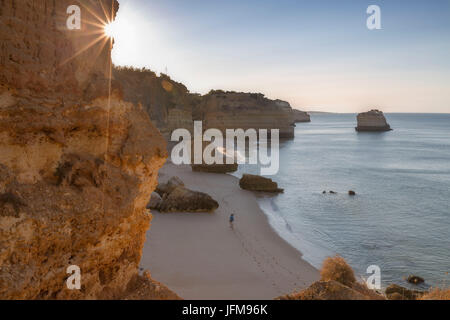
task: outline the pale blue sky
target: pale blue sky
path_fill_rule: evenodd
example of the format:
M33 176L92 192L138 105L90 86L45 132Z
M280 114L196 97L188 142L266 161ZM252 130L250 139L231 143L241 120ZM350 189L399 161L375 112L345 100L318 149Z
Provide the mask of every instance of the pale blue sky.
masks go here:
M343 112L358 112L375 106L387 112L450 112L450 0L413 1L395 0L382 1L350 0L305 1L283 0L229 0L225 1L207 0L119 0L121 7L116 21L113 60L115 64L149 68L158 72L168 72L172 78L183 83L193 92L205 93L212 89L261 92L270 97L289 101L294 108ZM366 9L371 3L381 7L382 30L368 30L366 26Z

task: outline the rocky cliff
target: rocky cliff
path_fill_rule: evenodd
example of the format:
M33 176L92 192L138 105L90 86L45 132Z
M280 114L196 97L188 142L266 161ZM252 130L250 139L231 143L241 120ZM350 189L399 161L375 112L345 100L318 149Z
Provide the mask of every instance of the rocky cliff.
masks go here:
M192 115L192 111L199 98L198 95L190 94L187 88L182 84L172 80L166 75L162 74L158 76L152 71L145 69L137 69L125 67L113 67L113 78L122 85L124 92L124 97L127 101L131 101L136 104L142 104L143 108L150 116L152 122L159 130L164 137L168 140L172 131L178 128L185 128L192 132L193 126Z
M165 143L157 129L152 125L146 112L134 104L123 100L120 86L110 81L111 41L103 36L103 24L113 19L119 3L110 0L88 1L50 0L24 1L2 1L0 12L0 223L0 299L82 299L134 297L137 289L140 297L177 297L171 292L158 286L148 277L139 277L137 271L145 236L151 217L145 208L151 193L156 187L158 170L166 159ZM75 264L81 268L81 290L70 290L66 287L67 267ZM68 6L78 4L81 10L81 30L69 30L66 25Z
M367 112L358 114L357 119L357 125L356 130L361 132L365 131L370 132L384 131L388 131L392 130L389 124L388 124L384 115L381 111L375 109Z
M307 122L311 122L311 120L310 115L306 112L295 109L293 109L293 121L294 123Z
M292 109L287 102L279 100L271 100L258 93L250 93L228 92L217 90L210 93L202 97L201 101L196 107L193 113L194 120L203 120L203 129L216 128L224 132L227 129L240 128L246 130L252 128L257 129L268 129L270 134L270 129L280 129L279 134L280 138L294 138L294 122L292 116Z
M113 72L113 78L122 85L125 99L138 104L140 103L150 116L154 125L158 128L164 137L169 141L172 131L178 128L185 128L192 132L194 119L203 121L203 129L217 128L223 131L227 129L280 129L280 138L294 138L294 123L310 121L309 115L305 112L293 110L288 102L277 100L271 100L258 93L249 93L227 92L216 90L202 96L191 93L184 85L173 80L165 74L158 76L152 71L145 69L137 69L125 67L114 67Z

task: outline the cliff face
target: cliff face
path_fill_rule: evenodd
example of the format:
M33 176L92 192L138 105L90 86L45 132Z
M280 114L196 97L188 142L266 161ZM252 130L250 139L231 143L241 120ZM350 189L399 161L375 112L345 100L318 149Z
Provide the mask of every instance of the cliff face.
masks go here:
M390 126L387 122L383 112L376 110L372 110L367 112L358 114L357 119L357 126L355 129L358 131L366 131L370 132L377 131L388 131L392 130Z
M311 122L310 115L306 112L295 109L293 109L293 121L294 123L303 122Z
M245 130L250 128L259 129L280 129L280 138L294 138L294 123L310 121L309 115L305 112L292 109L288 102L277 100L266 99L263 94L213 91L203 96L190 93L184 85L174 81L166 75L157 76L154 72L144 69L136 69L116 66L113 70L113 78L123 86L125 100L131 101L137 104L140 103L150 116L154 125L158 128L164 137L169 141L172 131L179 128L185 128L192 132L194 119L203 121L203 129L216 128L221 130L241 128Z
M153 124L157 127L163 136L168 140L172 131L178 128L184 128L192 131L193 127L192 116L192 110L199 97L191 94L183 84L174 81L164 74L158 77L154 72L144 69L141 70L123 67L115 67L113 70L113 78L122 85L124 92L124 97L127 101L131 101L136 104L142 104L145 111L149 114Z
M202 101L197 106L193 114L196 120L202 120L204 124L204 129L212 128L216 128L224 132L226 129L241 128L245 130L252 128L257 129L268 129L270 134L270 129L280 129L280 138L294 138L294 128L292 116L292 110L289 103L279 100L271 100L266 98L261 94L213 91L202 97Z
M117 298L139 281L150 282L136 275L150 215L144 210L148 200L157 183L157 172L166 159L165 143L159 132L152 126L146 112L132 103L124 101L119 86L113 82L110 88L110 41L103 37L102 23L114 18L119 3L108 0L93 1L44 0L40 1L3 1L0 10L0 226L0 299L16 299ZM75 3L81 7L81 30L66 29L67 8ZM67 269L71 264L81 267L81 290L70 290L66 287Z

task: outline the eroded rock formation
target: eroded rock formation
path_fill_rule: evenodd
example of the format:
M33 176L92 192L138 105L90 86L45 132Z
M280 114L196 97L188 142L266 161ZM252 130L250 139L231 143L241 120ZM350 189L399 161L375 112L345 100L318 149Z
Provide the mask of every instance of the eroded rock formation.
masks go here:
M167 183L158 184L156 191L162 198L158 205L154 208L162 212L211 212L217 209L220 205L212 197L205 193L187 189L182 181L177 177L171 177Z
M306 112L295 109L292 110L293 115L293 119L294 123L303 122L311 122L311 120L310 115Z
M383 112L374 109L370 111L363 113L358 114L357 119L357 124L356 131L363 132L377 132L388 131L392 130L390 126L387 122Z
M192 133L194 120L203 121L203 129L216 128L221 130L225 133L225 129L268 129L270 135L270 129L280 129L280 138L294 138L294 122L309 121L309 115L298 110L294 112L288 102L277 100L271 100L258 93L225 92L220 90L214 90L207 94L202 96L190 92L184 85L173 80L165 74L158 76L152 71L145 69L136 69L124 67L113 67L113 78L123 86L125 100L131 101L137 104L140 103L149 114L154 125L158 128L165 138L169 141L172 131L179 128L187 129Z
M294 126L292 116L292 109L287 102L279 100L271 100L258 93L223 92L219 90L213 91L202 97L201 102L194 111L193 114L195 120L202 120L204 129L212 128L216 128L224 132L228 129L240 128L245 130L250 129L267 129L269 135L271 129L279 129L279 138L294 138Z
M43 0L39 1L3 1L0 10L0 239L0 299L85 299L126 297L126 289L144 283L148 291L161 286L152 284L151 280L138 276L138 266L145 237L151 218L145 207L157 182L157 173L167 157L165 143L159 132L151 124L146 112L132 103L123 100L120 87L114 81L110 83L111 43L104 35L102 25L113 18L118 8L117 1L106 0L94 1ZM70 290L66 287L67 269L71 264L81 267L81 290ZM81 10L81 30L69 30L66 25L68 6L78 4Z
M200 99L198 95L189 93L188 89L182 84L174 81L166 75L162 74L158 76L152 71L145 69L136 69L124 67L113 67L113 78L121 84L123 88L125 100L130 101L136 104L140 103L150 116L152 122L159 130L168 141L173 130L180 128L184 128L192 132L193 125L192 114L193 109Z
M284 190L278 187L277 183L268 178L256 175L244 174L240 180L239 184L242 189L253 191L261 192L278 193L282 193Z

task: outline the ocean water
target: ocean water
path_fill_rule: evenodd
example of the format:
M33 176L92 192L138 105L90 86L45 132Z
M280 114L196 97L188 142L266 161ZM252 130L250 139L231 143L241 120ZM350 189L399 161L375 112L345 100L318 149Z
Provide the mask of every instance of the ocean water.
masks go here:
M367 277L367 267L374 264L380 267L383 286L393 283L407 285L404 278L410 274L421 275L426 281L425 286L450 286L450 183L450 114L385 114L394 131L382 133L357 133L354 129L356 122L356 114L313 114L311 123L297 124L294 140L280 143L280 169L277 175L271 177L285 190L285 194L260 198L260 205L266 213L273 228L285 239L304 254L304 259L319 269L324 258L336 254L343 256L360 276ZM236 175L240 176L244 173L258 173L259 169L254 166L242 165ZM357 196L351 198L348 194L349 189L356 191ZM332 189L338 194L321 194Z

